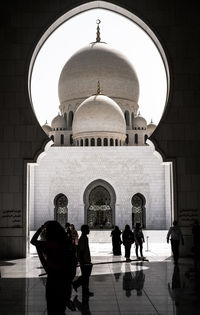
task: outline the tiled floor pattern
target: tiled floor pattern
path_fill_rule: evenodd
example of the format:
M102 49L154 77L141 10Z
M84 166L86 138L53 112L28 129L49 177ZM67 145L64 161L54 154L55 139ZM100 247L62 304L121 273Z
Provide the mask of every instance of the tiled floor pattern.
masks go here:
M170 315L168 314L187 315L200 314L200 283L199 274L193 272L193 263L192 259L181 259L178 267L174 267L169 256L148 253L147 257L149 261L141 262L135 261L132 255L133 261L129 263L124 262L124 255L112 257L108 244L97 244L91 243L92 259L94 264L91 278L90 279L90 289L94 292L94 296L89 299L88 305L83 305L82 301L81 288L77 293L73 291L72 295L76 308L74 312L66 309L66 314L104 315L151 315L155 314ZM37 255L34 254L26 259L13 260L0 262L1 275L0 282L0 314L5 315L33 315L46 314L45 287L46 278L38 276L44 271L40 268L40 264ZM79 273L79 268L77 268L77 276Z

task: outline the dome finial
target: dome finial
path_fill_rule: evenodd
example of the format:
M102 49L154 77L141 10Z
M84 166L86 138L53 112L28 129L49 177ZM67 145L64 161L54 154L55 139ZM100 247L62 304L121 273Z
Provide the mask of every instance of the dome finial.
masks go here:
M97 34L96 38L96 42L100 42L101 41L100 34L100 29L99 24L101 23L100 19L98 19L96 20L97 28L97 33L95 34Z
M100 81L98 81L97 86L97 95L101 94Z

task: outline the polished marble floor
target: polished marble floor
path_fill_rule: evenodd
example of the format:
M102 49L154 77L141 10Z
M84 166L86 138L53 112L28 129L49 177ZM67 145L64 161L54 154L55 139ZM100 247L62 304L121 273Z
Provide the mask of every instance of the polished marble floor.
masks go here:
M72 299L76 308L76 312L66 309L66 314L103 315L130 315L134 314L138 315L169 314L187 315L200 314L200 284L199 273L194 271L193 259L189 258L180 259L179 265L176 268L170 258L170 248L163 245L160 249L161 244L155 244L150 246L150 250L143 249L148 261L141 262L135 260L134 247L132 250L131 263L126 263L123 256L124 252L122 247L122 256L112 256L111 243L91 243L90 246L92 254L93 268L90 280L90 290L94 292L94 296L89 299L88 303L82 301L81 289L72 292ZM41 267L36 253L32 252L28 258L24 259L0 261L1 278L0 279L0 314L5 315L31 315L46 314L45 288L46 276L40 276L43 271ZM77 275L80 273L79 268L77 268Z

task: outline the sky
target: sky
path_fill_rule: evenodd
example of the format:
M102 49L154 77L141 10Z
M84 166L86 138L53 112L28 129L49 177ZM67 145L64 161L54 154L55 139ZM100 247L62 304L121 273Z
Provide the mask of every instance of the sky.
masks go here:
M100 24L101 40L107 42L107 44L123 53L133 65L136 71L139 80L140 90L139 102L138 100L140 113L149 123L152 119L154 123L158 124L163 112L166 100L167 90L167 85L165 68L161 57L157 48L149 36L136 24L132 21L121 15L105 9L94 9L78 14L64 23L51 34L41 48L34 63L31 79L31 96L34 109L37 119L42 126L47 121L50 125L52 120L59 112L58 83L59 77L63 67L67 61L76 51L92 42L96 40L96 21L100 18Z

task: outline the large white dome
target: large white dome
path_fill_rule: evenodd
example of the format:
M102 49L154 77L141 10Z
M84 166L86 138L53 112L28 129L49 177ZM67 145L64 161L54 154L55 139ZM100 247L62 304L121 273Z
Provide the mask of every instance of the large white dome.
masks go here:
M125 56L116 50L111 48L105 43L99 42L95 42L80 50L71 57L64 66L59 79L59 84L58 88L60 104L62 104L68 101L81 98L85 99L95 92L97 81L101 81L102 92L106 95L112 98L119 98L137 102L139 97L139 84L137 75L132 65Z
M126 133L126 128L125 119L122 111L115 101L104 95L95 95L91 96L81 103L75 113L72 127L73 137L76 138L78 137L93 136L93 133L96 136L116 135L116 139L120 135L124 140Z

